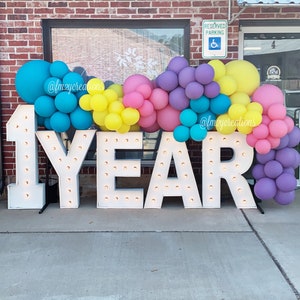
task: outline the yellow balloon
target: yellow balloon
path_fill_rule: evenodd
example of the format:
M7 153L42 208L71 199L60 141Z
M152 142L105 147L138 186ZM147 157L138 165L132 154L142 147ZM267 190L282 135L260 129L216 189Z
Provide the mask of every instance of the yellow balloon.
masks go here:
M236 92L237 88L237 84L235 80L232 76L231 76L226 75L222 77L217 81L220 86L220 93L229 96Z
M117 100L112 102L109 104L108 111L111 113L112 112L120 114L125 108L122 102L121 102Z
M224 134L229 134L233 133L236 129L236 121L229 119L231 118L227 115L229 114L221 114L223 115L219 115L216 120L216 129L219 133Z
M107 89L105 90L104 90L103 94L107 99L109 103L111 103L118 100L119 96L118 96L117 92L112 89Z
M121 127L123 123L120 115L116 113L109 113L105 118L105 122L104 124L107 129L112 130L117 130Z
M87 83L87 90L89 94L93 95L104 92L105 87L104 83L101 79L95 78L91 78Z
M246 126L255 127L259 125L262 121L262 114L257 111L251 110L249 111L247 111L244 116L243 119L245 123L244 125Z
M123 90L122 85L118 84L113 84L109 86L108 89L110 90L114 90L117 94L119 98L122 98L123 96Z
M238 132L242 133L243 134L250 134L252 132L253 128L250 126L244 125L248 123L246 123L242 120L239 122L237 122L237 128Z
M87 111L91 111L92 109L90 103L91 97L93 97L89 94L84 94L84 95L80 97L79 101L79 105L83 110Z
M137 123L130 126L130 132L136 132L140 131L140 127Z
M225 76L226 72L226 70L225 66L223 62L219 60L212 60L207 63L212 66L214 70L214 81L218 81L221 77Z
M140 115L138 110L133 108L127 107L129 108L125 108L121 113L121 116L124 123L128 125L133 125L137 123L139 121Z
M247 110L250 111L257 111L262 114L263 112L263 108L261 104L257 102L252 102L247 105Z
M237 92L235 93L231 95L230 94L230 99L232 104L239 104L248 105L250 102L251 101L249 95L245 94L247 93L239 92Z
M231 119L234 120L238 120L242 118L243 116L247 111L246 107L244 105L240 104L233 104L229 107L228 112L228 114Z
M121 124L123 125L118 129L116 130L117 132L122 134L126 133L130 131L130 125L125 124Z
M105 123L105 117L107 116L108 112L107 110L103 111L100 112L98 111L93 111L93 112L92 116L95 123L96 124L100 126L103 126Z
M103 94L96 94L91 97L91 99L90 104L92 109L95 111L104 111L106 110L108 106L108 102L106 98Z
M255 90L259 87L260 83L260 76L258 71L256 67L251 63L247 61L243 60L234 60L229 62L225 65L226 69L226 75L232 76L235 80L237 84L237 92L243 92L250 96L252 95Z

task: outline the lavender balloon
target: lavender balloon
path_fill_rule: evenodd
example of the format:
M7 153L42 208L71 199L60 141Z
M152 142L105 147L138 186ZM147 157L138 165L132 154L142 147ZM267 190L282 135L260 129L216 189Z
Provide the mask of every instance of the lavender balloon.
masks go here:
M266 177L264 178L262 178L257 181L254 187L254 192L257 197L262 200L266 200L274 198L275 194L276 196L277 190L276 185L274 180Z
M179 56L175 56L177 57L172 58L169 63L167 67L167 71L168 70L175 72L177 74L184 68L189 66L189 63L185 57Z
M181 87L177 87L177 88L170 92L169 97L169 102L170 106L177 110L181 111L189 106L190 101L188 97L186 96L185 91L186 90Z
M178 78L176 73L172 71L166 71L162 73L157 77L156 82L157 86L168 92L174 90L178 85Z
M212 66L208 64L205 63L198 66L195 71L195 77L198 82L204 85L208 84L213 81L214 75L214 70Z

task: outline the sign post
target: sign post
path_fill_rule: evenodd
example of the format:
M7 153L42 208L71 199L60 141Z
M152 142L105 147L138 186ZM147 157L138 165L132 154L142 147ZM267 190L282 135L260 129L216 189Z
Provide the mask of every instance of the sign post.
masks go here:
M227 20L203 20L202 25L202 57L206 59L210 59L225 58L227 57L227 51L228 29L228 24Z

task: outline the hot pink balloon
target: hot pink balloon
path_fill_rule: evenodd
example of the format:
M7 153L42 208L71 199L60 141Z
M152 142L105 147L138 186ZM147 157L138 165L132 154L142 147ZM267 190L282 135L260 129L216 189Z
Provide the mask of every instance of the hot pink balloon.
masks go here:
M180 112L169 105L163 109L158 111L157 114L157 121L159 125L163 130L171 132L172 131L179 125L180 125L180 120L179 118Z
M154 110L153 114L150 115L146 117L140 117L139 122L138 120L138 125L141 127L145 127L145 128L153 126L156 121L156 117L157 117L156 113Z
M285 118L286 114L286 109L282 104L276 103L278 104L273 104L269 106L267 113L268 117L272 120L281 119L281 120Z
M168 93L164 90L160 88L155 88L154 90L153 88L151 95L149 99L152 103L156 111L162 109L168 105L169 97Z
M284 121L286 124L288 128L288 132L289 134L292 130L293 131L295 124L294 126L294 122L292 118L288 116L285 116Z
M256 151L260 154L267 154L271 149L271 145L269 141L265 139L261 139L263 140L258 140L255 145L255 147Z
M146 132L151 133L158 131L160 128L160 127L156 121L155 123L148 127L141 127L142 131Z
M141 117L146 117L152 114L153 114L154 110L153 103L148 100L144 100L143 105L140 107L138 109L139 112Z
M267 137L269 134L269 130L267 125L261 123L261 124L254 128L252 132L254 136L258 139L263 139L267 138Z
M249 133L251 134L247 134L246 139L247 144L252 147L254 148L256 143L258 139L252 134L254 133Z
M275 138L280 138L287 134L288 132L288 128L286 124L283 120L272 120L268 126L269 128L270 135Z
M144 102L144 98L142 94L138 92L131 92L129 93L124 95L123 98L122 102L125 107L127 107L138 108L142 106Z
M142 94L144 98L145 99L149 99L150 96L152 92L152 87L150 85L146 84L143 84L139 85L136 89L136 91Z
M145 84L150 86L151 88L152 86L152 82L146 76L139 74L135 74L126 78L123 85L123 93L126 94L135 91L141 85Z
M272 149L273 149L277 148L280 144L280 138L276 138L271 136L270 134L266 139L270 142Z
M262 117L262 123L266 125L268 125L271 121L271 119L265 114L263 114Z

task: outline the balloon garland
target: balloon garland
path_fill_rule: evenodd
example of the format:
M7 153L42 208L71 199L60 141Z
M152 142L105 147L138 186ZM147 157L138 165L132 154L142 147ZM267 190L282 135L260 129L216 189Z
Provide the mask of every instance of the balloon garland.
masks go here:
M67 131L71 126L79 130L86 130L96 123L102 131L115 131L121 133L139 130L146 132L154 132L160 129L172 132L175 140L182 143L188 140L203 141L211 129L225 135L230 134L236 131L246 135L247 144L256 150L256 163L253 167L252 174L255 180L254 193L261 200L273 199L280 204L289 204L294 200L297 183L294 170L300 165L300 155L294 148L300 143L300 129L294 126L294 120L287 115L282 91L276 86L269 84L260 85L260 76L255 66L248 61L240 60L231 61L225 64L219 60L212 60L193 68L184 57L177 56L171 59L165 71L152 80L141 74L134 74L125 79L123 85L108 81L104 82L98 78L90 78L86 80L78 73L70 71L66 63L58 60L52 63L42 60L29 61L18 70L15 80L16 90L22 100L34 106L39 125L57 132Z

